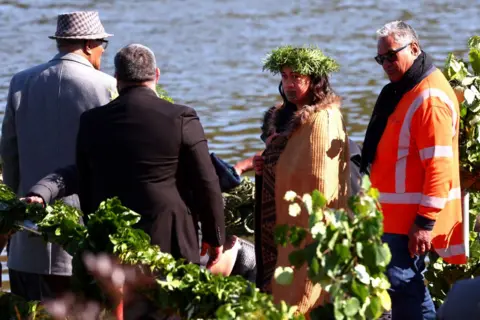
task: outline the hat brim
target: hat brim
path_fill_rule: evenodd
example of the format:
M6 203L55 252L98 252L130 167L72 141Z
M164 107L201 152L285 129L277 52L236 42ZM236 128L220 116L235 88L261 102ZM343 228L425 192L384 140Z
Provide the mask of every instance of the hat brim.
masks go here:
M103 39L105 38L114 36L113 34L105 33L100 33L102 34L85 35L81 35L63 36L49 36L50 39L62 39L69 40L67 39L76 40L88 40Z

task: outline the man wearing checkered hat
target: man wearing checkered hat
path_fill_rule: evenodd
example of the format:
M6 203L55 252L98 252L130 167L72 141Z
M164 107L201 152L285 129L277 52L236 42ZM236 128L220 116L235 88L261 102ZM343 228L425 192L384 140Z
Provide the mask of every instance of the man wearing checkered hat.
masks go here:
M101 57L109 42L105 39L112 35L105 32L97 12L74 12L59 15L57 19L57 29L55 35L49 38L56 40L58 53L48 62L15 74L11 80L1 136L0 155L3 161L3 172L4 182L20 196L25 196L30 188L41 178L57 168L75 163L75 148L80 116L84 111L107 104L116 92L116 82L114 78L100 71ZM71 256L55 244L45 243L40 237L24 232L18 232L10 238L8 261L11 291L29 300L41 300L58 295L68 288L71 274ZM79 207L77 194L63 199L68 204Z

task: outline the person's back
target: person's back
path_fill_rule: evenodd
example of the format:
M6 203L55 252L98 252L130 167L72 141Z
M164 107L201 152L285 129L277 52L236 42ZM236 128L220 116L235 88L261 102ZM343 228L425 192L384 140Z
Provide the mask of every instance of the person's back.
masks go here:
M114 78L99 71L105 38L112 35L105 33L96 12L75 12L58 16L56 35L49 38L56 39L59 52L50 62L19 72L12 79L2 129L0 152L3 162L4 182L20 196L25 196L31 187L41 178L57 168L73 164L75 160L75 143L80 115L85 111L109 102L112 92L116 91L116 82ZM27 299L37 300L52 296L61 291L68 285L68 278L71 274L71 256L57 245L46 243L40 237L24 232L17 232L10 240L8 255L9 272L12 292L22 296ZM74 195L64 199L66 203L78 207L78 197Z
M152 243L160 245L162 251L171 253L175 258L184 258L190 262L199 263L199 247L196 223L197 215L202 225L202 241L215 249L210 255L213 262L220 255L225 235L223 204L218 178L211 160L204 132L195 111L191 108L173 104L159 98L154 90L160 74L153 52L145 46L133 44L121 49L115 57L115 67L120 96L104 107L88 111L82 115L77 142L77 165L80 181L80 199L83 212L93 212L103 200L117 196L125 206L141 214L142 218L137 226L147 232L152 237ZM191 213L187 201L193 196L196 213Z
M95 69L85 58L73 53L57 55L48 63L24 71L14 76L11 85L13 104L16 108L15 117L18 149L22 151L19 160L19 169L21 173L19 181L18 194L25 195L31 187L41 178L57 168L74 163L75 159L75 143L81 114L85 111L105 104L110 100L111 92L116 91L114 78ZM73 205L78 205L75 198L71 197L68 202Z
M139 86L125 89L120 92L120 97L106 106L86 113L82 118L82 123L89 123L81 131L86 134L81 139L89 144L87 149L90 168L90 201L82 203L82 209L86 212L93 212L103 200L117 196L125 206L142 214L141 226L150 234L155 233L150 228L155 226L156 213L166 208L183 211L187 210L180 190L187 190L185 166L181 163L182 133L182 123L185 114L195 117L193 109L168 102L159 98L150 88ZM177 170L182 176L177 178Z

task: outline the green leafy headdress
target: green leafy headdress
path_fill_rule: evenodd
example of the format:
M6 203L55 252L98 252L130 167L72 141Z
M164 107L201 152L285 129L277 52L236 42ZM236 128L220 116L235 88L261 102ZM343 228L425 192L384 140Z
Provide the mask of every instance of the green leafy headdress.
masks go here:
M320 49L316 47L294 47L289 45L277 48L265 57L264 62L263 71L267 70L275 74L279 74L284 66L289 66L295 72L305 75L322 77L327 76L331 73L339 70L339 64L333 59L324 55Z

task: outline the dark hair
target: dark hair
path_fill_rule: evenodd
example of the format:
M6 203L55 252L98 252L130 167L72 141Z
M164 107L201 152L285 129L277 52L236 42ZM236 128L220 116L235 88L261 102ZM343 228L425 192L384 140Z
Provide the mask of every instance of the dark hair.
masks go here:
M132 82L142 82L155 80L156 72L156 61L153 52L145 46L138 44L131 44L119 50L114 59L115 71L117 79L121 81Z
M308 91L308 93L310 96L310 105L327 105L333 102L337 97L334 92L330 85L328 77L326 76L319 77L311 76L311 79ZM285 130L297 109L296 105L288 100L284 92L282 82L280 82L279 87L279 92L283 99L283 103L279 110L275 119L275 125L278 133Z

